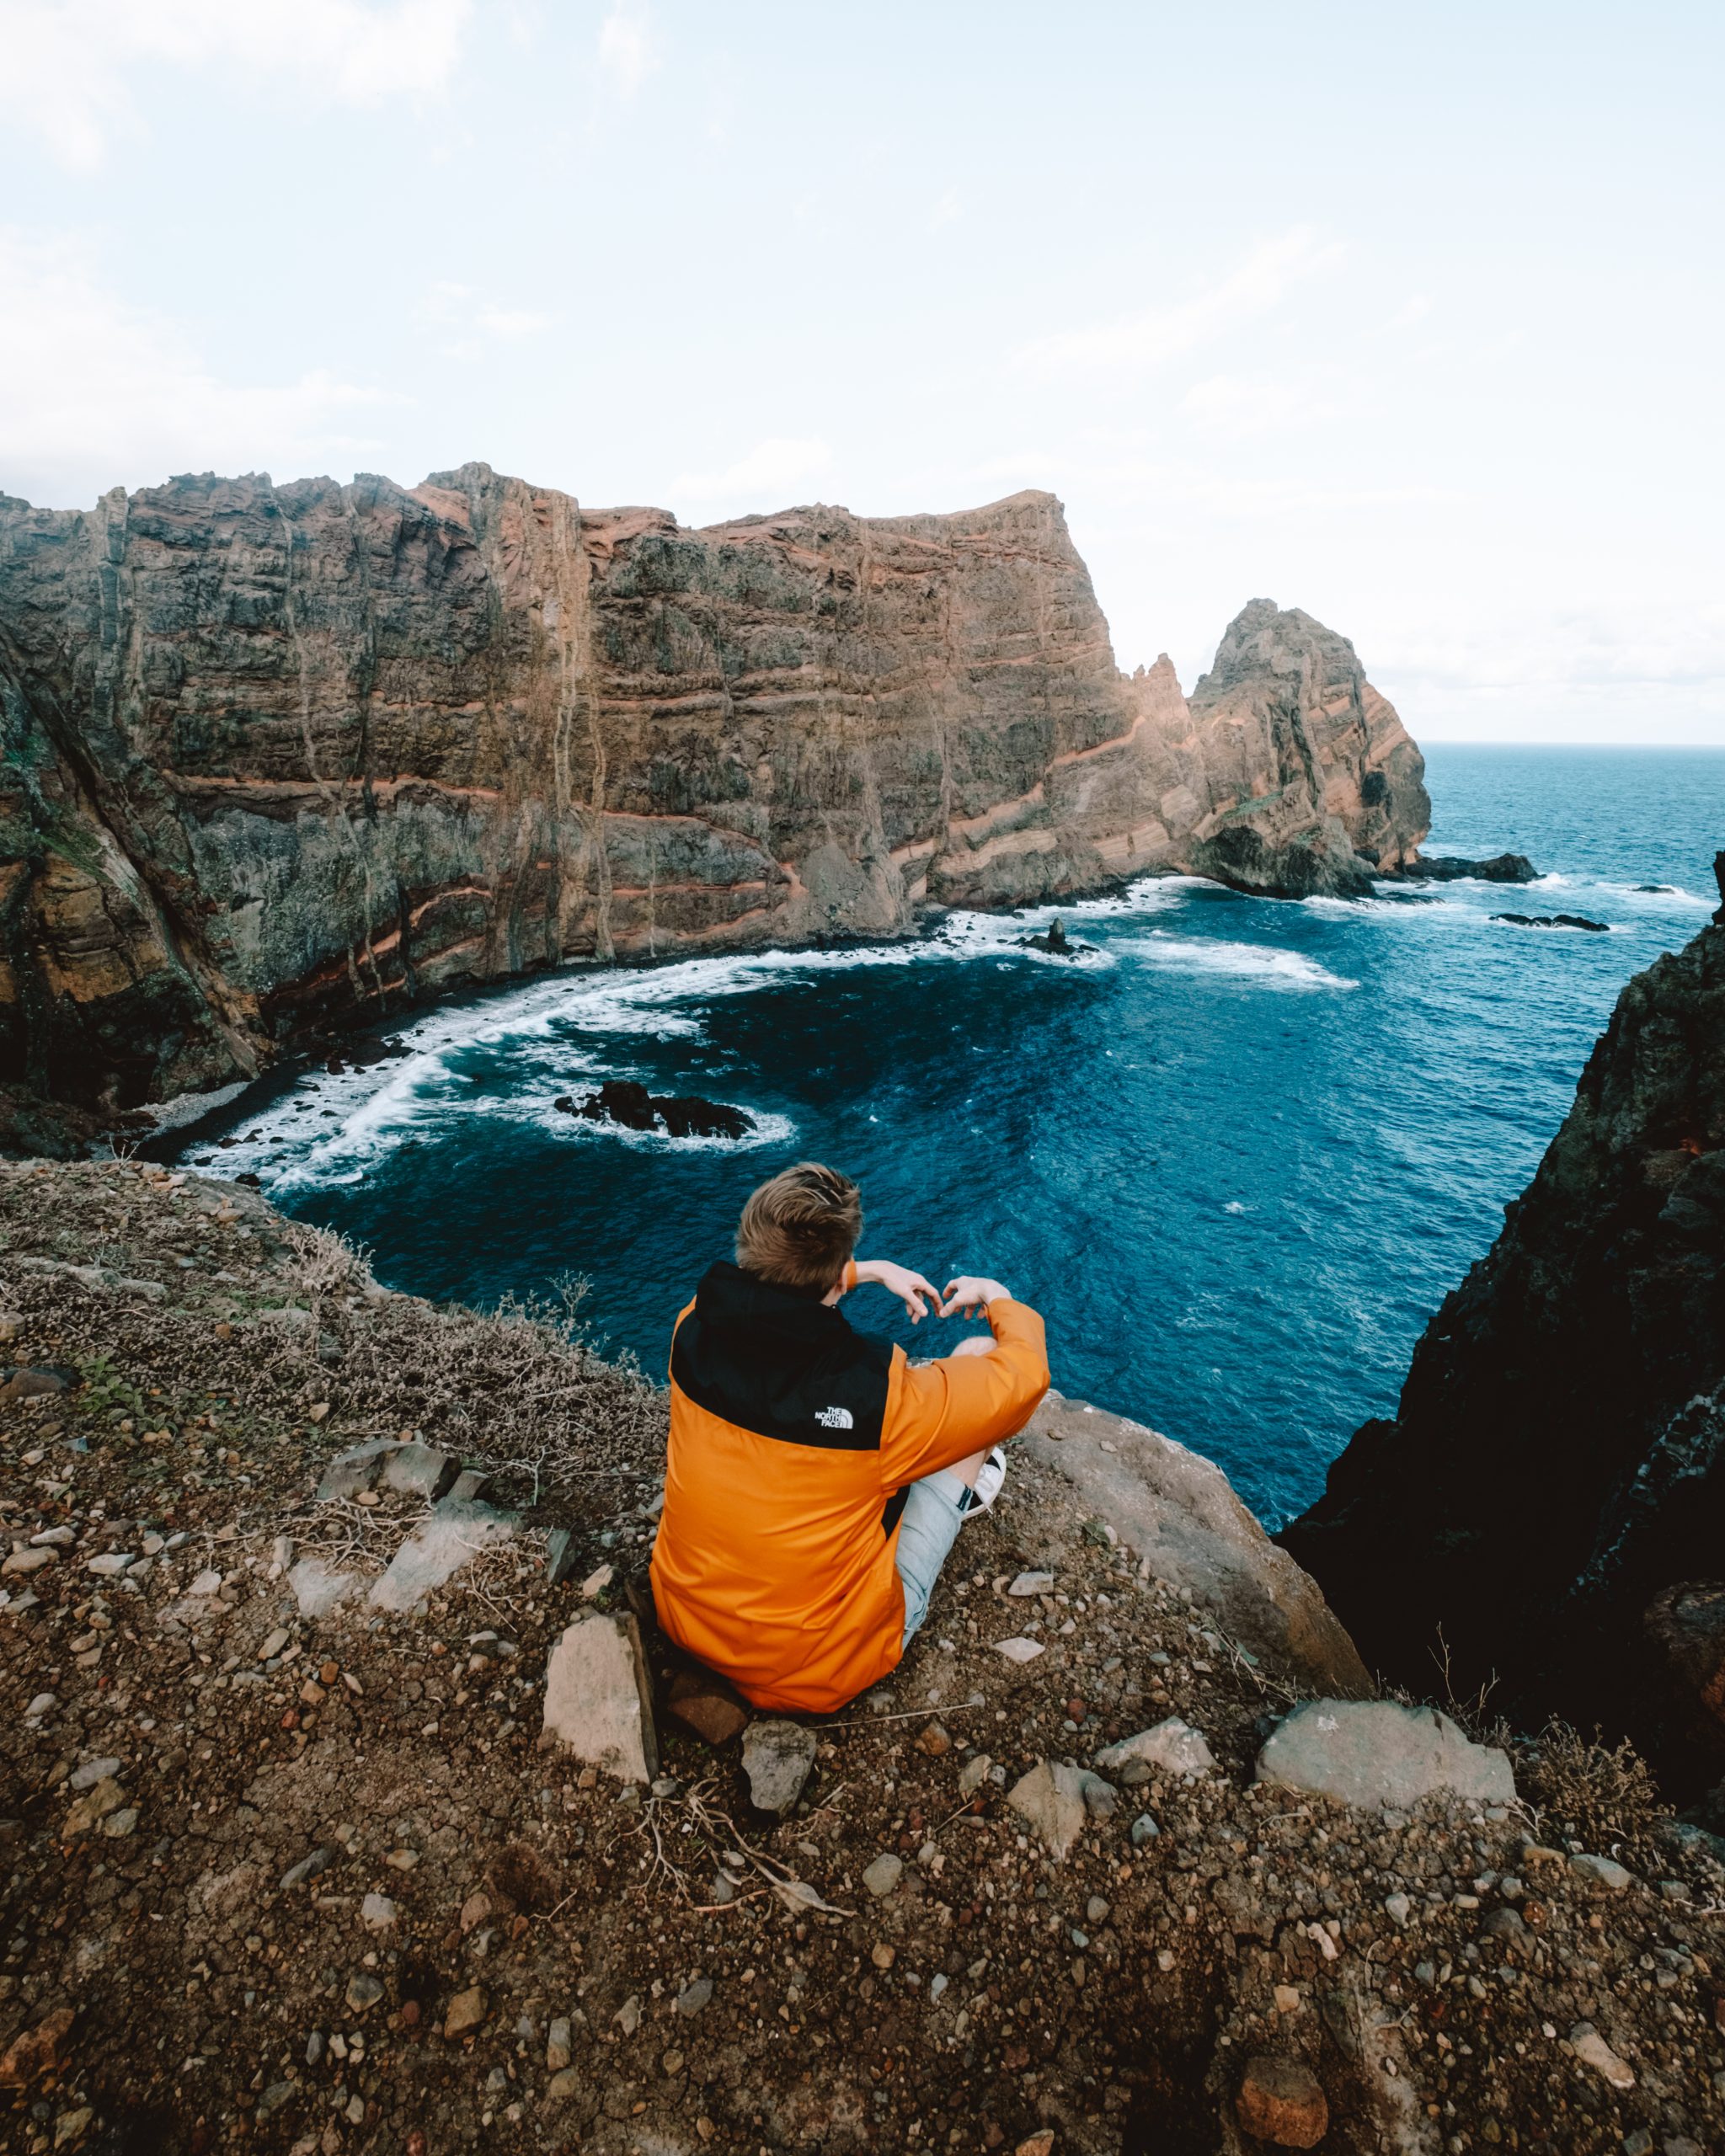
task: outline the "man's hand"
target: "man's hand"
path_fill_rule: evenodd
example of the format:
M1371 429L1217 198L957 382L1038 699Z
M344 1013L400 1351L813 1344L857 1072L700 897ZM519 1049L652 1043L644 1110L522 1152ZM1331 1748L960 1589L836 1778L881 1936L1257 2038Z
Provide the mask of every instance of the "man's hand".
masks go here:
M941 1297L934 1284L918 1273L886 1260L858 1261L856 1266L857 1284L872 1283L882 1285L901 1299L913 1324L920 1322L932 1305L938 1309Z
M995 1299L1011 1299L1010 1291L998 1281L982 1276L960 1276L948 1283L943 1299L939 1301L938 1314L943 1318L957 1314L969 1314L985 1308Z

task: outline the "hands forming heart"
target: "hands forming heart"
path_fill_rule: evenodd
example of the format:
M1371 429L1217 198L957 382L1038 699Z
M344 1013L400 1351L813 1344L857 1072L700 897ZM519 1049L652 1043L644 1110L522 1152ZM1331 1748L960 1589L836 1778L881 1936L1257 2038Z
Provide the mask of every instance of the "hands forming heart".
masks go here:
M943 1293L921 1273L885 1260L859 1261L856 1266L857 1284L879 1284L900 1299L913 1324L919 1323L932 1306L939 1317L972 1314L985 1310L991 1300L1009 1298L1009 1291L997 1281L985 1276L959 1276L950 1281Z

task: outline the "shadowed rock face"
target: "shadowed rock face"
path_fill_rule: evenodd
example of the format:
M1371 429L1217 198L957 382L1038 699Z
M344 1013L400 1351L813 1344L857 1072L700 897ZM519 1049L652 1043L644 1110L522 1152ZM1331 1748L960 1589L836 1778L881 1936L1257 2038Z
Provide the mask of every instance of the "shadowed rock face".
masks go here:
M571 498L470 465L406 491L388 482L192 478L68 514L0 500L0 1075L66 1102L128 1105L250 1075L307 1032L385 1013L436 990L562 962L904 932L924 902L989 905L1044 899L1159 869L1194 869L1266 893L1358 889L1369 867L1411 857L1426 820L1418 755L1341 638L1258 600L1236 622L1190 709L1167 663L1126 678L1056 500L1032 492L960 515L865 520L820 506L689 532L658 510L584 511Z
M1410 1685L1431 1687L1434 1655L1447 1647L1458 1697L1497 1675L1492 1705L1532 1726L1546 1712L1635 1737L1681 1795L1725 1773L1725 926L1714 926L1629 983L1581 1078L1574 1105L1493 1248L1445 1301L1417 1348L1396 1422L1365 1424L1331 1470L1325 1497L1278 1538L1317 1579L1370 1663Z

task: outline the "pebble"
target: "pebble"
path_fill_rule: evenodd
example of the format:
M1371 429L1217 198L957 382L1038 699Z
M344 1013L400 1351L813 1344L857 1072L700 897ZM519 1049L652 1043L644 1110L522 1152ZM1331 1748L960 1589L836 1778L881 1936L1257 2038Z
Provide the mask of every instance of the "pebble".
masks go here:
M611 1586L615 1577L615 1569L611 1564L601 1564L581 1582L579 1592L584 1600L592 1601Z
M714 1987L712 1978L702 1977L693 1981L677 1994L676 2010L686 2017L692 2017L700 2013L712 1999Z
M1406 1929L1412 1918L1412 1903L1406 1893L1396 1892L1385 1898L1384 1906L1386 1913L1397 1927Z
M948 1733L938 1721L931 1721L916 1738L916 1748L931 1758L943 1757L952 1748L952 1740Z
M554 2073L547 2088L547 2100L555 2103L567 2102L577 2094L580 2085L578 2073L571 2067L567 2067Z
M1134 1846L1141 1848L1151 1840L1159 1836L1161 1831L1157 1822L1148 1812L1140 1815L1133 1822L1130 1830L1130 1838Z
M1087 1920L1092 1924L1099 1924L1106 1921L1111 1912L1111 1906L1107 1900L1099 1896L1092 1895L1087 1903L1086 1912Z
M289 1642L291 1636L286 1627L276 1627L269 1633L258 1649L257 1660L268 1661L280 1655Z
M1626 2090L1635 2086L1636 2074L1589 2022L1577 2023L1571 2030L1568 2041L1576 2057L1598 2072L1611 2087Z
M639 2026L641 2014L639 1996L631 1995L612 2017L627 2036L632 2036Z
M883 1853L876 1857L863 1870L862 1881L869 1892L878 1897L884 1897L893 1892L899 1884L904 1870L903 1860L895 1854Z
M36 1721L51 1711L57 1704L56 1694L45 1691L34 1696L25 1709L25 1719Z
M1023 1665L1040 1656L1044 1651L1044 1643L1023 1636L1005 1638L994 1643L996 1651L1009 1662Z
M136 1828L139 1814L137 1806L126 1806L109 1814L102 1822L102 1832L106 1836L117 1838L130 1835Z
M1327 2132L1330 2116L1323 2089L1310 2069L1296 2060L1256 2057L1247 2062L1236 2100L1236 2115L1247 2132L1279 2147L1306 2150L1316 2147Z
M222 1582L222 1576L219 1570L206 1569L199 1572L190 1583L187 1592L191 1595L207 1596L216 1594L220 1591Z
M397 1904L389 1897L373 1892L366 1894L362 1900L360 1913L361 1920L366 1928L374 1931L382 1931L393 1925L398 1915Z
M125 1572L136 1558L137 1552L107 1552L91 1558L87 1562L86 1569L93 1574L101 1577L115 1577Z
M73 1769L68 1779L70 1788L75 1792L81 1792L93 1787L100 1781L119 1774L123 1763L117 1758L109 1757L85 1761Z
M326 1846L317 1849L285 1871L278 1883L282 1891L291 1890L320 1875L336 1862L336 1852L333 1848Z
M481 1987L473 1986L459 1993L451 1999L446 2014L443 2034L447 2040L477 2029L485 2020L488 2009L486 1994Z
M369 1972L355 1972L349 1979L345 1993L346 2004L355 2012L364 2012L381 2000L384 1994L384 1987L381 1980Z
M13 1576L30 1573L57 1562L57 1552L52 1546L14 1550L0 1565L0 1574Z
M966 1796L972 1796L989 1777L992 1761L987 1753L975 1753L967 1760L959 1774L959 1787L960 1794Z
M1010 1596L1020 1598L1037 1597L1051 1593L1055 1583L1053 1572L1043 1571L1027 1571L1019 1573L1012 1582L1006 1591Z
M35 1548L63 1548L73 1545L77 1540L77 1531L69 1525L61 1525L43 1530L29 1537L29 1546Z
M871 1951L871 1960L876 1968L884 1971L891 1968L895 1960L895 1950L890 1945L882 1942L875 1945Z
M547 2068L554 2072L561 2071L570 2064L572 2055L572 2039L571 2023L568 2018L558 2017L552 2020L548 2026L546 2059Z

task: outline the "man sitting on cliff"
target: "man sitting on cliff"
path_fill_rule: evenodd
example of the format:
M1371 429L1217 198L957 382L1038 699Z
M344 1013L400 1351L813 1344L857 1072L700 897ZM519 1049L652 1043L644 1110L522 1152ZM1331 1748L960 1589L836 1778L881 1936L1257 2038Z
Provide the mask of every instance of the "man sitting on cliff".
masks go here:
M862 1219L857 1187L834 1169L804 1162L762 1184L743 1209L734 1263L713 1265L676 1324L670 1362L671 1412L665 1505L651 1573L658 1618L668 1635L761 1706L819 1712L837 1708L892 1669L924 1618L936 1578L966 1516L992 1503L1005 1471L997 1444L1022 1428L1049 1385L1042 1319L992 1279L964 1276L949 1283L943 1298L922 1275L884 1260L853 1259ZM985 1310L993 1337L967 1339L947 1358L913 1366L902 1352L858 1337L836 1307L841 1295L866 1283L887 1287L919 1321L932 1303L941 1316Z

